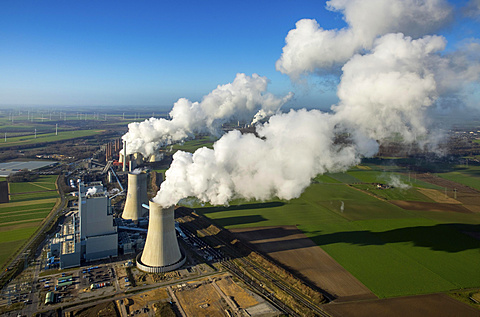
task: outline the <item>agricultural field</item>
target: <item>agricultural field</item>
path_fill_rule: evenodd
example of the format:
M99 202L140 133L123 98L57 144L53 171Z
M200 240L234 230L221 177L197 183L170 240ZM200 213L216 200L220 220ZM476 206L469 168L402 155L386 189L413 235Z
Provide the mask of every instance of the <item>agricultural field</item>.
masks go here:
M217 140L211 137L201 137L193 140L190 140L186 141L181 144L176 144L172 145L172 151L175 152L179 150L192 153L196 151L198 149L202 147L213 148L213 143Z
M57 201L59 196L55 188L56 175L42 175L33 182L15 183L9 184L11 194L9 203L0 204L0 267L6 263L9 257L13 255L28 239L38 228L41 223L51 211Z
M480 259L480 240L473 238L480 235L480 213L458 211L459 201L449 209L447 203L440 204L442 209L428 208L424 210L404 209L388 201L417 201L428 206L436 206L431 190L441 186L427 184L430 197L422 193L423 182L410 178L411 182L395 166L386 172L378 170L375 165L355 168L343 174L329 174L317 177L299 198L289 201L247 202L237 201L228 207L197 207L196 211L208 217L221 226L231 229L294 225L380 298L432 293L480 286L480 275L477 270ZM398 177L409 187L404 190L397 188L377 190L370 183L380 182L379 176Z
M437 173L436 175L442 178L456 182L468 186L477 190L480 190L480 166L471 166L467 167L462 165L463 166L456 166L454 170L452 171L441 173Z
M29 145L37 143L55 142L77 138L92 136L104 132L104 130L78 130L74 131L65 131L59 132L56 136L55 132L51 133L37 134L36 139L33 133L31 135L27 135L16 137L7 137L7 142L0 142L0 148L21 145Z
M27 182L9 183L10 202L14 202L25 201L41 199L46 199L59 197L55 186L56 175L40 175L38 179L33 182Z

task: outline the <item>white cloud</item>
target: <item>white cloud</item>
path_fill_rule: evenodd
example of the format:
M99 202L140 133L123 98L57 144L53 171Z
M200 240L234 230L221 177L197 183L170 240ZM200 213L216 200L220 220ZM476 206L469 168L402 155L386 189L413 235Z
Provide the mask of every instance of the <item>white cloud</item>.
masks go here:
M321 28L315 20L304 19L297 22L296 27L288 33L282 55L276 63L276 69L296 80L300 75L332 68L343 64L354 54L363 50L369 50L377 37L389 33L401 32L408 36L419 37L434 31L449 21L451 14L451 9L447 2L442 0L332 0L327 2L327 9L342 13L348 26L342 29L328 30Z

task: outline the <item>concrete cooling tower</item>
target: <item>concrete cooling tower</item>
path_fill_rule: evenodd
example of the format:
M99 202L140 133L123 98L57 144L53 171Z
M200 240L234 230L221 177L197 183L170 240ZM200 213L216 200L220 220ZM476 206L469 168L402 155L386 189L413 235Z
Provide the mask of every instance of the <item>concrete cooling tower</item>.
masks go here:
M141 204L147 204L148 200L147 193L147 173L143 171L136 173L128 173L128 187L126 200L125 205L122 216L123 219L130 219L136 221L143 216L144 210Z
M176 235L174 219L174 206L164 209L158 204L151 201L149 203L150 215L147 236L144 251L137 256L137 266L140 270L152 273L160 273L174 270L182 266L185 262L186 258L181 252L178 243Z

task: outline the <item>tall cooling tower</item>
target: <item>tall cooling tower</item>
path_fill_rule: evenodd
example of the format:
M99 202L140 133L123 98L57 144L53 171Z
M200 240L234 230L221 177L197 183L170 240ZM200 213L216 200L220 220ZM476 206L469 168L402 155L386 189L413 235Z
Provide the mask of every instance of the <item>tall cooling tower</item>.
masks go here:
M138 255L137 260L137 267L144 271L152 273L159 273L174 270L178 268L184 264L186 260L185 256L181 254L176 235L174 219L174 206L164 209L159 204L149 201L149 214L150 212L148 231L145 246L143 252Z
M142 204L147 204L148 200L147 193L147 173L142 171L138 173L128 173L128 187L126 200L125 205L122 216L123 219L130 219L135 221L142 217L144 213L144 208L143 210Z

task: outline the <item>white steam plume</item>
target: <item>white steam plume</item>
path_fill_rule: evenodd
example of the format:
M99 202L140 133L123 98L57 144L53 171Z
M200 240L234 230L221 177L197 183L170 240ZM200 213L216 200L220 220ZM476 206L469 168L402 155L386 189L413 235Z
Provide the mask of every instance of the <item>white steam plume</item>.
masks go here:
M341 65L351 58L354 54L371 48L375 39L379 36L389 33L401 32L409 36L418 37L428 34L442 26L450 20L451 8L446 1L442 0L332 0L327 2L327 10L341 12L348 26L342 29L326 30L320 27L317 21L309 19L300 20L296 24L296 28L290 31L286 37L282 55L276 64L277 70L288 75L293 79L297 79L301 75Z
M470 39L460 50L443 53L447 41L441 36L424 35L447 23L451 15L451 7L444 0L334 0L327 2L329 10L343 12L348 26L340 30L324 30L313 20L302 20L297 23L297 28L288 34L282 56L277 63L277 69L295 78L307 73L343 65L338 91L339 103L332 106L333 114L302 110L271 116L268 122L256 127L256 134L243 135L237 131L230 132L216 142L213 149L202 148L193 153L177 152L155 201L165 206L173 205L183 198L194 197L203 202L226 204L234 198L265 200L274 197L289 199L298 197L316 175L327 172L343 171L360 162L361 157L373 156L378 150L378 144L393 139L407 143L426 145L430 142L426 113L437 101L452 95L461 95L467 88L478 87L480 68L479 41ZM256 110L258 121L271 114L263 107Z
M202 148L193 153L177 152L170 168L166 173L166 180L162 183L161 188L154 200L164 206L176 204L180 199L192 196L203 202L224 205L234 198L265 200L274 197L285 199L291 199L299 196L310 183L312 178L327 171L334 172L343 171L360 161L359 149L354 145L339 145L334 143L335 127L331 115L315 110L293 110L286 114L279 114L271 117L268 123L257 127L258 137L253 134L242 134L238 131L231 131L216 142L213 149ZM378 148L376 142L370 142L368 152L375 153Z
M137 168L135 169L129 173L133 174L138 175L142 173L143 172L143 168Z
M356 55L343 66L343 73L338 89L339 104L332 107L339 122L348 125L355 130L360 131L369 137L380 141L397 136L401 136L403 141L411 143L425 136L427 132L424 116L426 108L432 105L437 97L437 87L434 74L431 69L432 61L437 59L436 52L444 49L445 41L442 37L434 36L427 36L418 40L414 40L401 34L387 34L376 41L371 53L363 55Z
M394 187L394 188L398 188L404 190L411 188L412 187L408 184L403 182L398 175L391 174L389 178L387 179L388 185Z
M129 131L122 137L127 143L127 154L138 152L146 156L153 154L160 147L192 137L197 133L205 133L218 134L222 124L234 120L251 122L255 115L257 120L274 114L292 97L291 93L281 99L267 92L268 79L255 74L248 76L239 72L232 83L221 85L204 97L201 102L192 102L188 99L182 98L177 101L170 113L171 120L151 118L140 123L129 123Z
M88 189L86 193L86 196L92 196L96 194L97 192L97 188L95 187L92 187L88 188Z
M376 40L371 51L363 55L355 55L344 66L338 93L340 102L332 108L334 114L302 110L272 116L266 124L257 126L257 135L251 134L243 135L236 131L228 133L215 143L213 149L202 148L193 153L177 152L155 201L166 206L177 203L182 198L195 197L201 201L223 205L236 198L264 200L274 197L285 199L297 198L310 183L312 178L319 174L345 170L359 162L360 158L374 155L378 149L378 144L396 137L405 143L428 142L428 131L424 113L438 97L437 80L450 64L448 57L439 55L446 45L444 37L428 36L415 40L400 33L386 35ZM335 142L335 137L348 136L346 142Z

